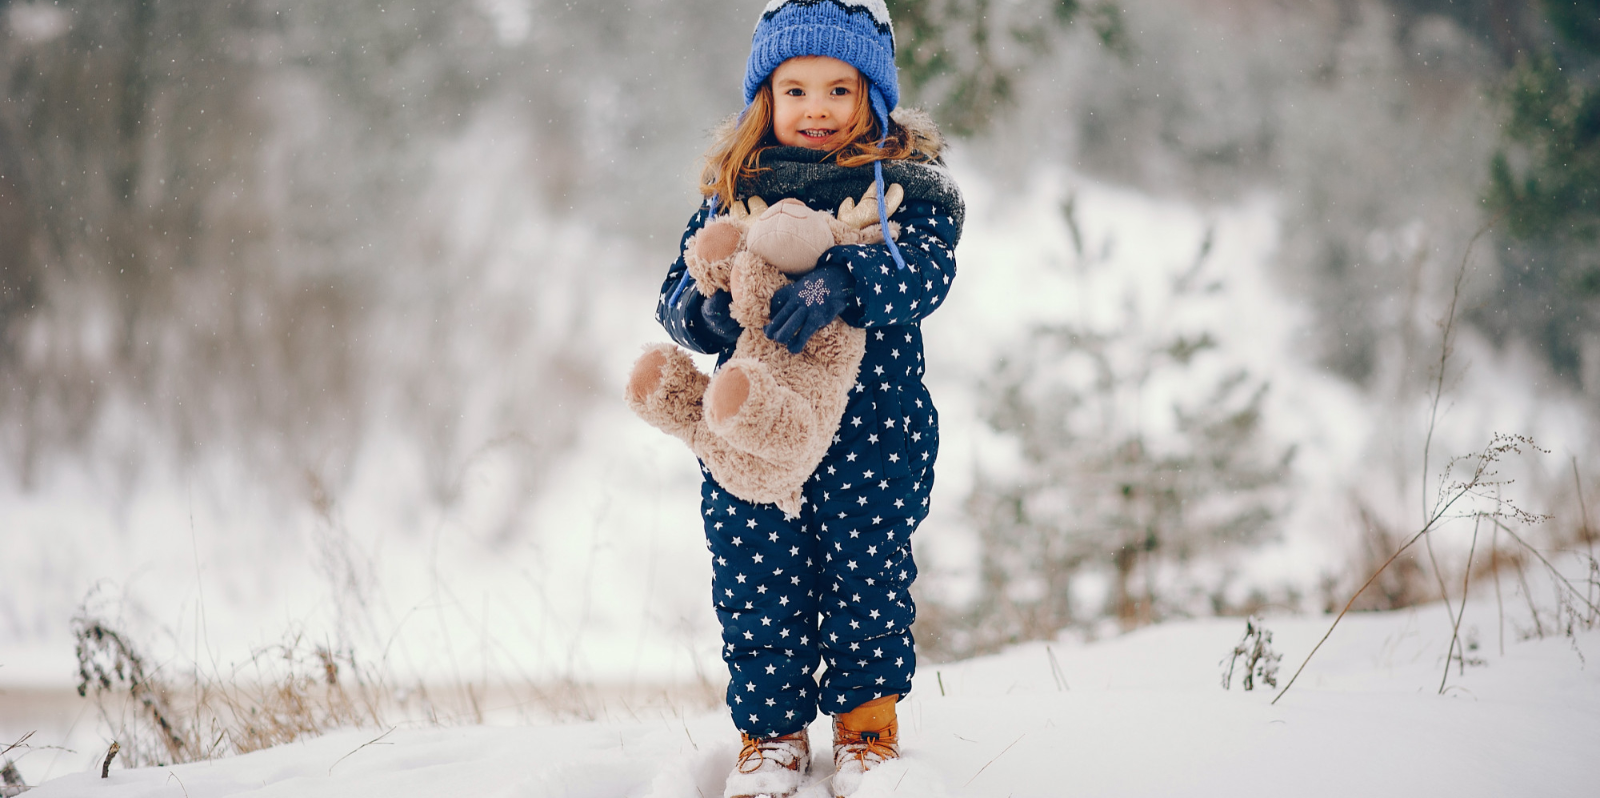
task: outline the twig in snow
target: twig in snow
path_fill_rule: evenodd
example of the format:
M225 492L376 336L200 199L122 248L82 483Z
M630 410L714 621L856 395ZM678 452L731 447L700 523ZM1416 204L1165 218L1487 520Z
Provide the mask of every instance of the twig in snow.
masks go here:
M1346 615L1357 599L1377 578L1389 565L1432 528L1431 523L1408 540L1387 560L1375 570L1365 583L1355 592L1331 624L1329 628L1300 665L1284 687L1270 703L1274 706L1293 685L1305 667L1330 636L1342 618Z
M1521 556L1514 559L1517 569L1523 595L1528 604L1529 609L1534 622L1537 635L1540 639L1544 639L1544 628L1537 607L1533 600L1530 586L1527 580ZM1498 530L1504 528L1497 525Z
M120 751L120 744L114 740L109 747L102 765L101 778L105 779L109 777L109 768L112 762Z
M1027 735L1024 733L983 766L979 770L968 782L963 785L963 788L969 785L985 770L1019 742Z
M1066 691L1070 689L1063 672L1055 656L1051 647L1047 646L1046 648L1052 672L1052 676L1055 681L1059 691Z
M332 764L327 772L330 777L332 771L338 764L366 747L377 744L388 744L379 742L396 730L397 727L392 727L381 735L351 751Z
M1449 598L1444 576L1442 570L1439 566L1432 547L1432 536L1424 538L1425 549L1440 592L1440 596L1449 616L1452 626L1457 625L1458 621L1453 607Z
M1452 652L1455 652L1460 644L1459 637L1460 624L1464 616L1467 599L1471 571L1477 538L1482 519L1481 516L1475 521L1473 537L1469 551L1469 556L1463 578L1463 590L1460 611L1455 616L1451 641L1448 649L1438 694L1444 695ZM1466 652L1463 646L1459 653L1463 676L1466 663ZM1448 598L1445 599L1448 607Z
M1498 617L1498 643L1500 656L1504 657L1504 615L1503 602L1499 574L1499 558L1497 544L1498 526L1492 529L1491 546L1491 569L1494 579Z
M686 722L680 714L680 721L687 737L696 751L699 750L697 743L693 740L692 735L689 731Z

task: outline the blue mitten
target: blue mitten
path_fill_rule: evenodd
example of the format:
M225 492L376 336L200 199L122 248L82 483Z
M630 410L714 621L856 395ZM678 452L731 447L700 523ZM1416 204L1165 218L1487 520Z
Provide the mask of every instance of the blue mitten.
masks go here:
M703 301L700 308L701 324L706 331L720 340L725 345L731 343L737 339L743 328L731 315L731 294L727 291L718 290Z
M848 306L853 293L854 279L846 267L829 265L817 268L776 291L771 302L771 322L763 329L768 338L787 347L791 354L799 354L812 335L837 317Z

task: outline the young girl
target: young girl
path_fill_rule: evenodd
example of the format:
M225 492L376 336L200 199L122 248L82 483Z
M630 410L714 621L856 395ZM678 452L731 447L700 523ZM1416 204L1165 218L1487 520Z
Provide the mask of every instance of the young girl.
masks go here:
M833 445L807 483L801 514L788 517L774 505L748 503L719 486L704 468L703 518L714 565L713 594L731 678L725 697L744 740L738 762L727 783L727 798L788 797L799 789L811 759L807 727L820 709L834 715L834 793L848 797L868 770L898 755L895 702L910 690L914 668L911 534L927 513L938 443L936 412L921 378L924 370L920 320L942 304L956 271L953 254L965 214L962 198L940 160L940 137L925 116L904 112L890 116L899 101L893 32L884 0L771 0L756 25L744 86L746 109L720 132L708 155L702 190L707 199L683 235L683 245L717 212L754 195L770 203L791 197L828 212L876 185L880 220L888 229L884 187L898 182L904 190L896 242L831 248L818 260L815 269L776 293L765 335L799 353L813 333L837 317L868 332L865 356ZM663 283L657 318L680 345L727 360L741 331L725 291L703 298L680 255Z

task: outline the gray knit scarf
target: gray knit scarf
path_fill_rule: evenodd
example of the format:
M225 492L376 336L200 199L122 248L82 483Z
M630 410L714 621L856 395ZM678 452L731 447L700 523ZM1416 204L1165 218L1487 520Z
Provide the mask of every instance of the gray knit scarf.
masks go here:
M860 199L862 193L875 181L872 165L849 168L826 162L829 152L798 147L775 147L761 152L759 167L764 169L752 180L741 183L740 199L757 196L770 204L786 198L797 198L813 208L835 211L846 198ZM891 160L882 162L886 184L900 183L905 192L905 199L933 202L953 218L959 237L964 221L965 207L961 193L942 161Z

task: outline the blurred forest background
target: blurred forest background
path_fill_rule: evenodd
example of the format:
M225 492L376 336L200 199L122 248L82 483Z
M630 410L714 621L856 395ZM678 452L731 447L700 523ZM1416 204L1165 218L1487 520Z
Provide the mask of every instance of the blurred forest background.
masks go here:
M656 626L688 625L696 658L715 662L703 583L680 585L683 606L612 585L587 544L606 517L638 531L607 543L618 562L676 545L697 564L692 462L667 444L639 470L589 470L619 484L667 468L673 541L618 488L573 514L540 515L582 454L648 439L617 407L621 376L640 343L662 337L649 320L655 287L694 204L697 160L716 121L734 112L757 5L713 0L0 0L0 594L0 651L54 642L100 580L145 583L109 592L142 600L155 625L178 625L151 595L208 574L208 613L303 619L267 597L316 593L339 636L386 635L370 617L386 586L383 563L415 549L424 590L488 630L489 602L440 581L450 555L467 581L478 562L523 561L509 581L546 598L554 571L584 573L582 596L615 597ZM1170 616L1332 606L1420 525L1450 457L1482 449L1493 431L1532 434L1548 453L1507 467L1522 505L1552 517L1536 534L1550 548L1592 545L1600 487L1600 1L1567 0L895 0L905 102L930 109L949 134L976 228L959 253L973 314L1015 322L956 346L963 330L930 333L931 380L953 436L929 533L922 643L932 656L956 656L1070 628L1130 627ZM978 285L1012 267L1056 275L1070 299L1024 313ZM1264 290L1240 294L1226 219L1267 219ZM1435 565L1419 558L1368 598L1371 607L1437 599ZM1282 362L1231 356L1253 325L1286 330ZM1108 235L1107 208L1131 196L1148 209L1132 234ZM1140 240L1176 242L1182 261L1129 271ZM1038 238L1047 256L985 247L984 227ZM571 643L597 615L586 597L555 635ZM1200 306L1222 321L1169 325Z

